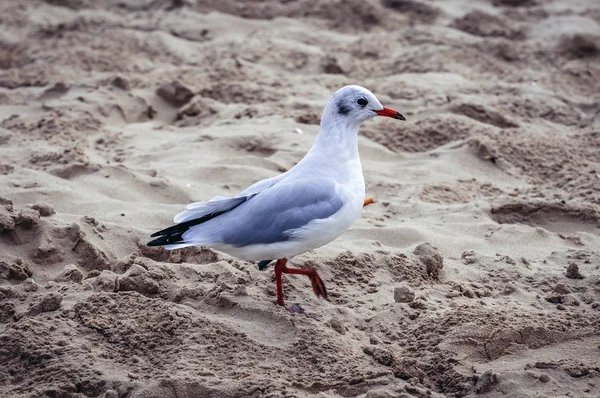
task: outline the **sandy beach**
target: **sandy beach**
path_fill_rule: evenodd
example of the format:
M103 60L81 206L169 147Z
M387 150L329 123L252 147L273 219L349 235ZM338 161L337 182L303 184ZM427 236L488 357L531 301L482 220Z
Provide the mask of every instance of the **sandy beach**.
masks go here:
M600 397L600 5L594 0L360 0L104 0L1 0L0 5L0 397L206 398L215 397L403 397ZM316 268L328 287L329 299L316 298L306 277L284 275L286 302L300 304L306 313L295 315L276 305L273 266L259 272L256 263L237 260L215 250L198 247L172 251L146 246L151 233L167 226L188 203L218 196L233 196L255 182L289 170L306 154L318 133L321 113L333 91L352 83L371 89L384 105L402 112L407 122L378 118L360 127L359 147L368 196L376 198L350 230L328 245L292 259L293 266Z

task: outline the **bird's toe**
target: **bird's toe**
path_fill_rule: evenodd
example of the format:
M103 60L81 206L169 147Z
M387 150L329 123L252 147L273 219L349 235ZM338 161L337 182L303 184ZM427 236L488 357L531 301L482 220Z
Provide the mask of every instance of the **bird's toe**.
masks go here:
M327 298L327 290L323 281L317 274L316 276L312 277L311 280L312 288L315 294L324 298Z

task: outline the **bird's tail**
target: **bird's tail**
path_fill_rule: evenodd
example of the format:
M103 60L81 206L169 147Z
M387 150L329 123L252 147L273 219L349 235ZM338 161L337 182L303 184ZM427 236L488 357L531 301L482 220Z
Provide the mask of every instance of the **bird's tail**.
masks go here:
M152 234L151 237L155 237L157 238L147 243L147 246L165 246L165 248L169 250L196 245L197 243L186 241L183 235L191 228L218 216L225 212L218 212L209 214L202 217L182 222Z

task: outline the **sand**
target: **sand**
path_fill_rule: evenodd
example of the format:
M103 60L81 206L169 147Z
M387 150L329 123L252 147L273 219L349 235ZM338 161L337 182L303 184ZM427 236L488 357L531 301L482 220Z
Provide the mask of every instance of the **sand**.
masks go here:
M600 8L597 1L519 0L463 1L370 0L222 1L186 0L2 0L0 8L0 397L466 397L600 397ZM292 168L309 149L317 133L320 114L332 92L349 83L370 88L384 105L404 113L408 121L372 120L360 129L360 150L368 194L377 198L348 232L331 244L293 259L295 266L317 268L331 295L327 301L314 296L307 278L285 275L286 302L303 306L305 315L293 314L274 304L274 272L202 247L169 252L145 246L150 233L167 226L188 202L236 194L250 184Z

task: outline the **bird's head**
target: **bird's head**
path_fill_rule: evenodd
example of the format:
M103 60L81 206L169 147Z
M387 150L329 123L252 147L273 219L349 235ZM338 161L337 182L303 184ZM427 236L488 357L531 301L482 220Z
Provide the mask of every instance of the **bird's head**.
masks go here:
M379 101L372 92L365 88L357 85L350 85L342 88L335 92L331 98L324 112L324 118L328 118L335 119L339 121L346 121L347 124L359 124L376 116L380 116L389 117L400 120L406 120L403 115L396 111L389 108L383 107Z

